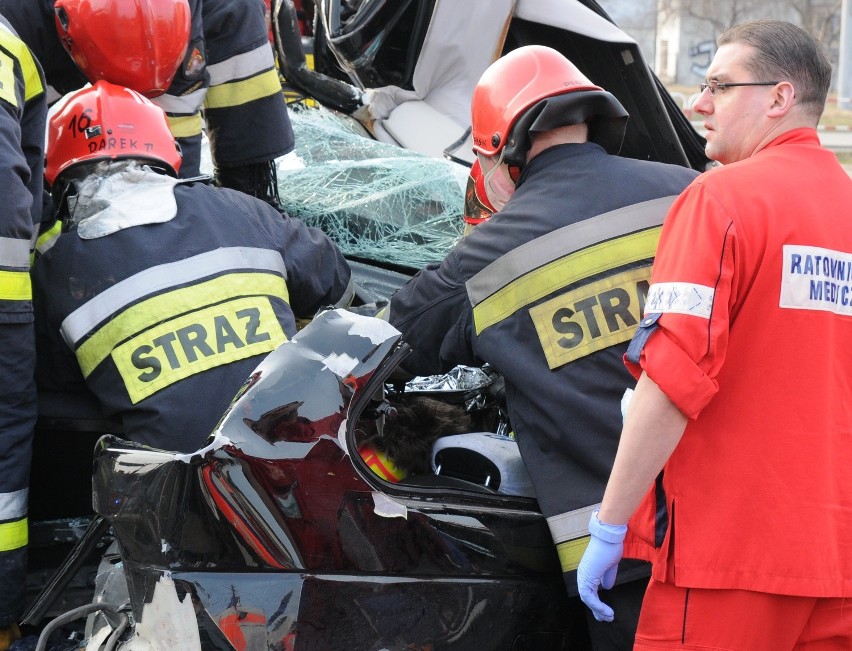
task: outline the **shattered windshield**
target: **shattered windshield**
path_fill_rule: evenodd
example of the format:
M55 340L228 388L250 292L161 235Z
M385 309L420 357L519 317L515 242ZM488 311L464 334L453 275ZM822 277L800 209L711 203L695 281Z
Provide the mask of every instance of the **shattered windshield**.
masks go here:
M462 233L463 192L468 172L467 168L451 161L430 157L369 138L355 120L328 110L307 108L290 112L296 139L296 150L278 161L279 191L283 207L292 215L326 232L347 256L417 269L430 262L440 261Z
M373 140L356 120L324 108L290 108L290 116L295 134L296 150L278 160L279 192L283 208L291 215L325 231L348 257L400 266L414 270L441 260L463 232L463 193L469 169L465 166L443 159L432 158L394 145ZM201 166L208 173L213 172L207 152Z

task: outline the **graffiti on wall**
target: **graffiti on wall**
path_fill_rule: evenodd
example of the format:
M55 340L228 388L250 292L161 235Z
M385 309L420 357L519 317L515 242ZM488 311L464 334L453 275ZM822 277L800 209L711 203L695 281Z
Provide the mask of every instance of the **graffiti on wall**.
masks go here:
M692 60L690 71L698 77L703 79L715 53L716 48L714 40L708 40L689 47L688 54Z

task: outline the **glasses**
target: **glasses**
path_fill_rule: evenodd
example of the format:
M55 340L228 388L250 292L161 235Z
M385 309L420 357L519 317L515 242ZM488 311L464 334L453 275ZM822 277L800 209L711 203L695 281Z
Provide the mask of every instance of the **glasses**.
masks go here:
M718 91L719 93L724 92L727 88L741 86L774 86L781 82L774 81L770 82L719 82L715 80L700 83L700 90L703 94L703 91L709 89L711 95L716 95Z

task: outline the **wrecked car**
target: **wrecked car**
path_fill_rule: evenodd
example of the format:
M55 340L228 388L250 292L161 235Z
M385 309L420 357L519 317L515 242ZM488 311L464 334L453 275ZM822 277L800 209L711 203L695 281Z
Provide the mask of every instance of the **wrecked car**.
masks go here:
M539 512L514 440L506 434L470 432L453 436L472 440L434 449L428 472L410 474L393 483L381 480L367 465L358 448L394 425L394 401L385 385L409 348L394 328L382 320L342 310L326 311L265 359L243 385L205 448L191 454L170 453L106 436L98 442L94 459L93 500L97 527L110 527L118 546L101 561L93 605L78 613L99 613L88 634L88 648L97 648L109 638L125 635L115 648L246 649L384 649L483 648L548 649L576 648L584 633L581 605L567 596L546 522ZM460 390L469 399L490 382Z

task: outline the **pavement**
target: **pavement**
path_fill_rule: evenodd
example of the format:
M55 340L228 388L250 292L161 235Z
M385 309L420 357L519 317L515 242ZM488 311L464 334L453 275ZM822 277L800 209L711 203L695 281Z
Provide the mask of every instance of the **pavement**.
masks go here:
M852 129L836 127L832 129L818 128L819 137L823 146L839 151L848 151L852 152Z
M837 152L842 152L852 154L852 129L848 126L840 126L831 128L817 128L822 145ZM848 174L852 177L852 162L842 165Z

